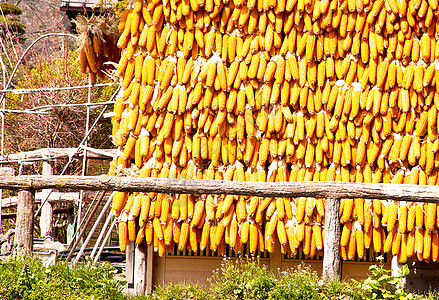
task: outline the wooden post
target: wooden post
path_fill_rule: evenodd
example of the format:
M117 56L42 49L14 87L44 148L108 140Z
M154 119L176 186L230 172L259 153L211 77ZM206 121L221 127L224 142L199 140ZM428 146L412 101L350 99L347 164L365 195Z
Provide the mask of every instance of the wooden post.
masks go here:
M341 280L341 270L342 272L341 264L340 247L341 227L339 217L340 203L339 199L330 198L326 199L325 212L324 250L323 265L323 278L330 280Z
M135 250L135 242L129 242L131 243L127 244L126 251L126 270L125 274L126 280L128 284L128 287L134 283L134 273L133 266L134 268Z
M141 295L145 293L146 283L146 271L147 265L146 267L147 255L147 246L145 242L140 244L136 244L134 258L134 291L136 295Z
M23 190L19 192L19 198L17 208L17 215L15 232L14 251L15 255L20 254L31 254L33 250L33 205L35 196L34 191L27 190Z
M281 243L277 242L275 244L275 249L273 253L270 253L269 260L269 269L274 273L276 273L281 268L282 264L282 258L283 254L281 252L280 244Z
M11 176L15 176L15 171L13 168L7 167L1 167L0 165L0 176L7 176L7 175ZM2 231L2 209L3 195L3 191L4 190L0 189L0 235Z
M47 236L53 237L53 209L52 204L48 201L48 197L52 190L50 189L43 189L42 192L42 201L45 201L41 209L40 225L41 237L49 237ZM53 168L51 162L47 161L43 161L43 168L42 175L53 175Z
M154 257L153 247L145 247L147 248L146 267L146 288L145 292L146 294L150 294L152 293L153 281L153 273L154 261L153 257Z

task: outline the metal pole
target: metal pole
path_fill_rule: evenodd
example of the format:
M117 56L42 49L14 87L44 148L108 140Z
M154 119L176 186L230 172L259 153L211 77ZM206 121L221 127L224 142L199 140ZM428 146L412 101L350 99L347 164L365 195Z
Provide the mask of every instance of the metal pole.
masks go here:
M90 214L87 218L86 223L85 221L84 226L79 233L79 238L77 239L76 240L68 255L66 259L66 262L68 262L71 258L73 256L73 252L74 252L79 243L79 239L85 232L86 228L90 222L97 209L105 194L105 191L103 191L103 193L99 198Z
M96 253L97 250L99 245L101 242L103 237L106 232L107 228L110 224L112 217L112 213L110 212L103 226L93 249L90 255L91 260L92 259Z
M77 227L78 229L74 234L72 237L72 242L74 238L75 239L77 234L79 234L79 229L83 227L82 226L85 220L89 218L89 214L92 209L93 209L93 212L95 212L94 206L93 206L96 200L98 199L99 193L96 193L96 194L89 206L86 212L85 213L84 217ZM103 200L103 196L101 194L101 198L97 201L101 201L102 198ZM68 245L68 249L70 246L70 242Z
M85 241L84 242L79 252L73 262L73 264L76 264L78 262L84 251L94 232L99 224L102 218L110 206L112 202L112 194L107 201L107 202L96 220Z
M84 138L84 144L85 148L83 150L83 161L82 172L82 176L86 176L87 162L87 150L88 140L88 136L87 134ZM85 191L81 190L80 193L77 218L77 223L79 224L81 219L82 205L84 196L84 192ZM86 121L86 128L85 133L88 133L89 129L90 117L90 108L91 107L87 106ZM91 79L90 75L88 76L89 80L89 84L88 93L87 104L90 104L91 100Z
M117 219L115 218L114 218L112 223L110 227L105 236L104 240L103 240L98 252L93 261L93 265L97 265L96 264L99 259L107 241L110 236L113 229L116 223Z

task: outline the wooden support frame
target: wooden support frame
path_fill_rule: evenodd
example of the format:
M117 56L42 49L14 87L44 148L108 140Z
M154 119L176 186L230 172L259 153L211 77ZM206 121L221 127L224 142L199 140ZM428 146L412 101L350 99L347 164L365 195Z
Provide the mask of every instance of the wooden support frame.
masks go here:
M11 176L0 176L0 189L18 190L29 189L35 190L51 188L59 190L94 190L140 192L152 192L186 194L223 194L268 197L285 197L289 198L298 197L334 198L338 199L345 198L359 198L403 201L414 202L424 202L439 203L439 186L427 185L415 185L380 183L352 183L331 181L319 182L244 182L217 180L177 179L142 177L114 177L106 175L98 176L65 176L55 175L51 176L35 175Z
M21 192L22 206L26 204L28 208L32 206L35 189L51 188L60 190L73 189L113 191L111 190L125 191L197 194L221 194L244 195L264 197L309 197L326 198L326 216L323 267L323 276L328 279L341 279L340 239L341 231L338 214L340 206L340 198L390 199L400 201L439 203L439 186L429 186L390 184L355 183L335 182L278 182L274 183L266 182L245 182L229 181L152 178L98 176L40 176L36 175L24 176L17 176L5 175L0 177L0 188L26 190ZM152 248L148 247L146 251L138 250L140 256L135 266L143 266L145 262L145 252L147 270L136 279L136 291L145 290L150 293L152 286L152 267L153 263ZM29 243L20 238L16 242L22 244ZM24 221L24 216L20 216Z

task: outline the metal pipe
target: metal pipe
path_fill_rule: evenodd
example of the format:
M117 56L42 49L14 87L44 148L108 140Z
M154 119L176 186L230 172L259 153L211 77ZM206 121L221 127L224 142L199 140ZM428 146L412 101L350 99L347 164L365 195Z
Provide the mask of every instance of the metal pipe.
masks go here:
M96 252L101 241L103 237L106 232L107 228L111 221L112 217L112 213L110 212L103 226L96 242L90 255L91 260L92 259L96 253Z
M38 114L49 114L49 113L45 111L48 110L52 108L61 107L76 107L85 106L90 107L107 105L116 103L114 102L116 101L107 101L107 102L85 103L62 104L60 104L48 105L36 107L30 109L22 110L2 109L1 108L0 113L19 113Z
M82 176L86 175L87 154L88 136L87 136L83 139L85 139L84 144L85 148L83 150L83 157L82 172ZM81 189L80 194L79 201L77 219L79 224L81 218L82 204L83 203L84 191L82 190ZM87 106L86 117L86 128L85 130L86 134L89 130L90 120L90 108L91 107ZM90 87L88 89L87 104L91 104L91 87L92 89L91 81L91 77L89 74L88 78Z
M80 228L82 228L82 227L84 220L86 220L85 218L88 218L90 212L93 206L93 205L97 199L99 195L99 193L97 193L90 204L84 216L84 219L79 224L77 228L79 229L73 234L72 239L72 240L75 239L75 238L78 233ZM70 244L67 246L70 247Z
M103 191L103 192L96 203L86 221L84 224L84 227L82 227L80 233L79 232L79 237L75 242L69 253L68 257L66 259L67 263L69 261L72 256L75 249L78 245L79 243L79 239L85 232L86 228L90 222L97 209L105 194L105 191Z
M118 219L114 218L112 223L109 229L106 234L104 239L102 242L101 247L100 247L98 252L93 261L93 265L97 265L96 264L100 257L107 241L108 240L115 225L117 220Z
M59 91L77 89L87 88L92 87L102 87L109 86L117 84L112 82L110 83L103 83L91 85L70 86L66 87L61 87L45 88L41 88L21 89L6 89L0 90L0 93L8 93L10 92L16 94L20 94L37 93L42 92Z
M106 212L109 208L112 202L113 196L113 194L111 194L111 195L108 199L104 207L100 213L93 226L88 235L81 248L79 252L75 258L73 262L73 265L77 263L82 255L87 245L94 233L102 218Z
M1 158L3 161L4 153L5 133L5 114L1 113ZM3 86L4 88L6 85L6 79L7 81L6 74L6 68L3 60L1 56L0 57L0 63L2 68ZM4 190L0 189L0 234L1 232L2 226L2 221L1 217L2 211L2 207L3 191ZM5 108L5 100L2 104L3 111ZM0 164L1 168L4 164Z

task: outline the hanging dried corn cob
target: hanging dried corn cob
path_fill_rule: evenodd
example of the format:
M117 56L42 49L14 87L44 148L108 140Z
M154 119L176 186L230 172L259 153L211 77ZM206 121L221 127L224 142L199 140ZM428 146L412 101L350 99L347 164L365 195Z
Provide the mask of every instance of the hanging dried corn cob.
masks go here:
M96 83L96 76L104 77L103 71L114 68L114 66L110 64L104 64L107 62L118 62L120 58L120 51L115 44L119 37L118 26L117 20L114 15L106 14L105 15L97 16L94 15L90 18L80 15L73 21L76 25L76 29L79 35L77 43L79 47L79 54L81 69L81 73L88 73L92 84Z

